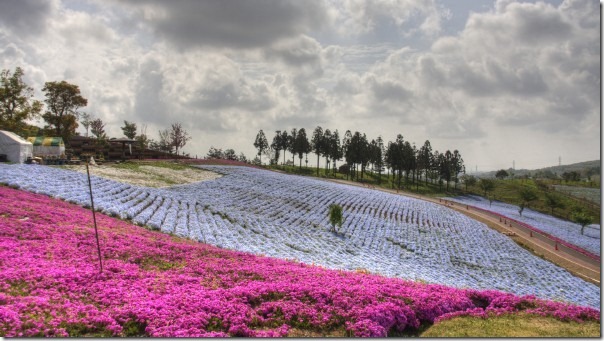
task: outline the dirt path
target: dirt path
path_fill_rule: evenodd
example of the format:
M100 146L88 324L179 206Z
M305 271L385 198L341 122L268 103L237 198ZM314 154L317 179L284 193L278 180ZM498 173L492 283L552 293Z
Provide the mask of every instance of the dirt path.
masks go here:
M474 209L469 206L440 199L423 196L406 192L401 192L394 190L376 187L371 187L375 189L394 194L402 195L446 206L479 221L496 230L508 236L514 241L534 254L566 269L573 274L589 282L600 285L601 264L600 259L596 260L558 243L542 235L531 231L527 228L494 214ZM362 184L346 180L334 179L322 179L342 184L368 188Z

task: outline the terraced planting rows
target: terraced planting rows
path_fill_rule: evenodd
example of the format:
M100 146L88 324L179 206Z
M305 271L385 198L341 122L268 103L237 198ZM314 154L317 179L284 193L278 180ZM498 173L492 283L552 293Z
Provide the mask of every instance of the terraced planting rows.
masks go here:
M597 255L601 255L601 228L599 224L594 224L586 226L583 236L580 232L581 226L575 223L537 212L528 208L524 209L522 216L520 216L518 206L495 201L490 204L488 200L482 197L469 195L446 199L466 205L470 205L498 213L530 225L540 230L586 250Z
M490 317L501 314L527 314L552 317L558 320L597 323L600 317L599 310L492 291L463 290L351 272L335 271L307 265L227 250L147 230L105 215L97 215L104 270L99 272L94 230L89 210L44 196L1 186L0 191L0 337L102 337L113 336L190 337L235 336L253 337L310 335L357 336L417 335L422 327L457 316Z
M521 295L531 294L540 297L600 308L600 292L598 287L573 276L565 270L532 255L504 236L473 220L446 207L369 189L345 186L323 181L242 167L204 166L203 168L225 175L215 180L161 189L143 188L94 177L95 206L101 211L131 220L135 223L225 248L285 259L293 259L309 264L317 264L328 268L346 270L363 270L387 276L473 289L497 289ZM85 175L50 167L23 165L1 165L0 182L85 205L89 202ZM344 223L337 234L329 233L328 208L331 203L340 203L344 209Z

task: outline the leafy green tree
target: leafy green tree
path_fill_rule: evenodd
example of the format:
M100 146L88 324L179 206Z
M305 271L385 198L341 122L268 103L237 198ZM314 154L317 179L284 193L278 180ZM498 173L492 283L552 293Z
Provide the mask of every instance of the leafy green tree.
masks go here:
M136 123L130 122L126 120L124 120L124 126L120 128L123 132L124 136L125 136L130 139L135 139L137 130L137 126Z
M509 174L506 170L502 169L496 172L495 177L500 180L502 180L509 176Z
M538 197L534 190L530 187L525 186L519 191L519 195L522 203L526 205L526 206L530 208L530 203L538 199Z
M38 118L42 110L42 103L37 100L31 100L34 92L32 87L29 87L22 79L25 72L18 66L13 73L8 70L3 70L0 74L0 129L20 133L26 126L25 120Z
M564 172L562 175L563 180L568 183L570 181L579 181L580 179L580 173L576 171L572 171L568 172Z
M211 146L206 156L206 158L211 159L224 159L224 154L222 150L223 149L218 148L218 149L212 146Z
M538 199L537 195L532 188L524 186L519 192L519 196L521 201L519 207L519 213L522 217L522 213L525 207L530 207L530 203L533 201Z
M477 182L477 178L476 177L472 175L464 174L461 178L465 185L465 189L467 192L468 186L475 186Z
M107 144L107 136L104 129L105 125L102 120L99 118L90 122L90 127L91 133L95 136L96 140L94 146L96 155L99 156L99 147L106 146Z
M332 226L331 230L329 231L332 232L337 233L336 226L336 225L340 228L343 222L342 207L340 205L336 204L331 204L329 208L329 219Z
M484 196L487 197L487 193L491 191L495 188L495 183L493 179L482 178L478 183L479 187L479 188L483 190L484 192Z
M90 122L90 129L91 133L95 136L97 140L105 140L107 137L105 131L105 123L99 118L98 118Z
M254 143L254 147L259 150L257 151L261 161L262 154L269 148L268 142L264 133L263 130L260 130L257 135Z
M75 135L75 131L78 125L77 120L79 116L78 109L87 105L87 99L81 96L79 86L72 84L65 81L59 82L46 82L43 90L46 97L45 102L48 110L42 116L47 123L46 129L54 129L56 136L62 137L65 143L68 143L71 137Z
M581 233L583 236L585 227L593 222L593 218L589 215L583 210L581 209L575 209L571 215L571 218L573 221L581 226Z
M553 216L554 212L554 209L558 208L562 209L565 207L564 203L559 195L550 192L546 192L545 195L545 205L551 208L551 213Z
M224 157L228 160L237 160L237 156L234 150L235 149L226 149L224 152Z

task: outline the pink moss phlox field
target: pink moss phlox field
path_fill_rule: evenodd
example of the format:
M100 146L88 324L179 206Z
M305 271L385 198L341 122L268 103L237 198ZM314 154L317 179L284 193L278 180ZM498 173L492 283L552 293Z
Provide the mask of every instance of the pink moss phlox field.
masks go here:
M0 336L11 337L56 336L101 336L214 337L227 336L272 337L286 336L293 329L327 332L339 330L350 336L379 336L413 334L423 324L429 324L454 316L468 315L485 317L489 314L526 312L571 321L599 320L600 312L594 309L492 291L463 290L360 273L328 270L318 267L226 250L148 230L101 214L97 215L104 270L100 273L90 210L43 196L0 186Z

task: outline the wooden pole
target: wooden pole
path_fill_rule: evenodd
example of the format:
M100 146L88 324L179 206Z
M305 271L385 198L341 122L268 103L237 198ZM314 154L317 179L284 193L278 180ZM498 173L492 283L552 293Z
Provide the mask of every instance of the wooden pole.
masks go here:
M90 175L89 168L89 159L86 163L86 167L88 180L91 205L92 212L95 231L98 255L100 268L100 272L102 273L103 269L102 262L100 246L98 234L94 204L92 191Z

